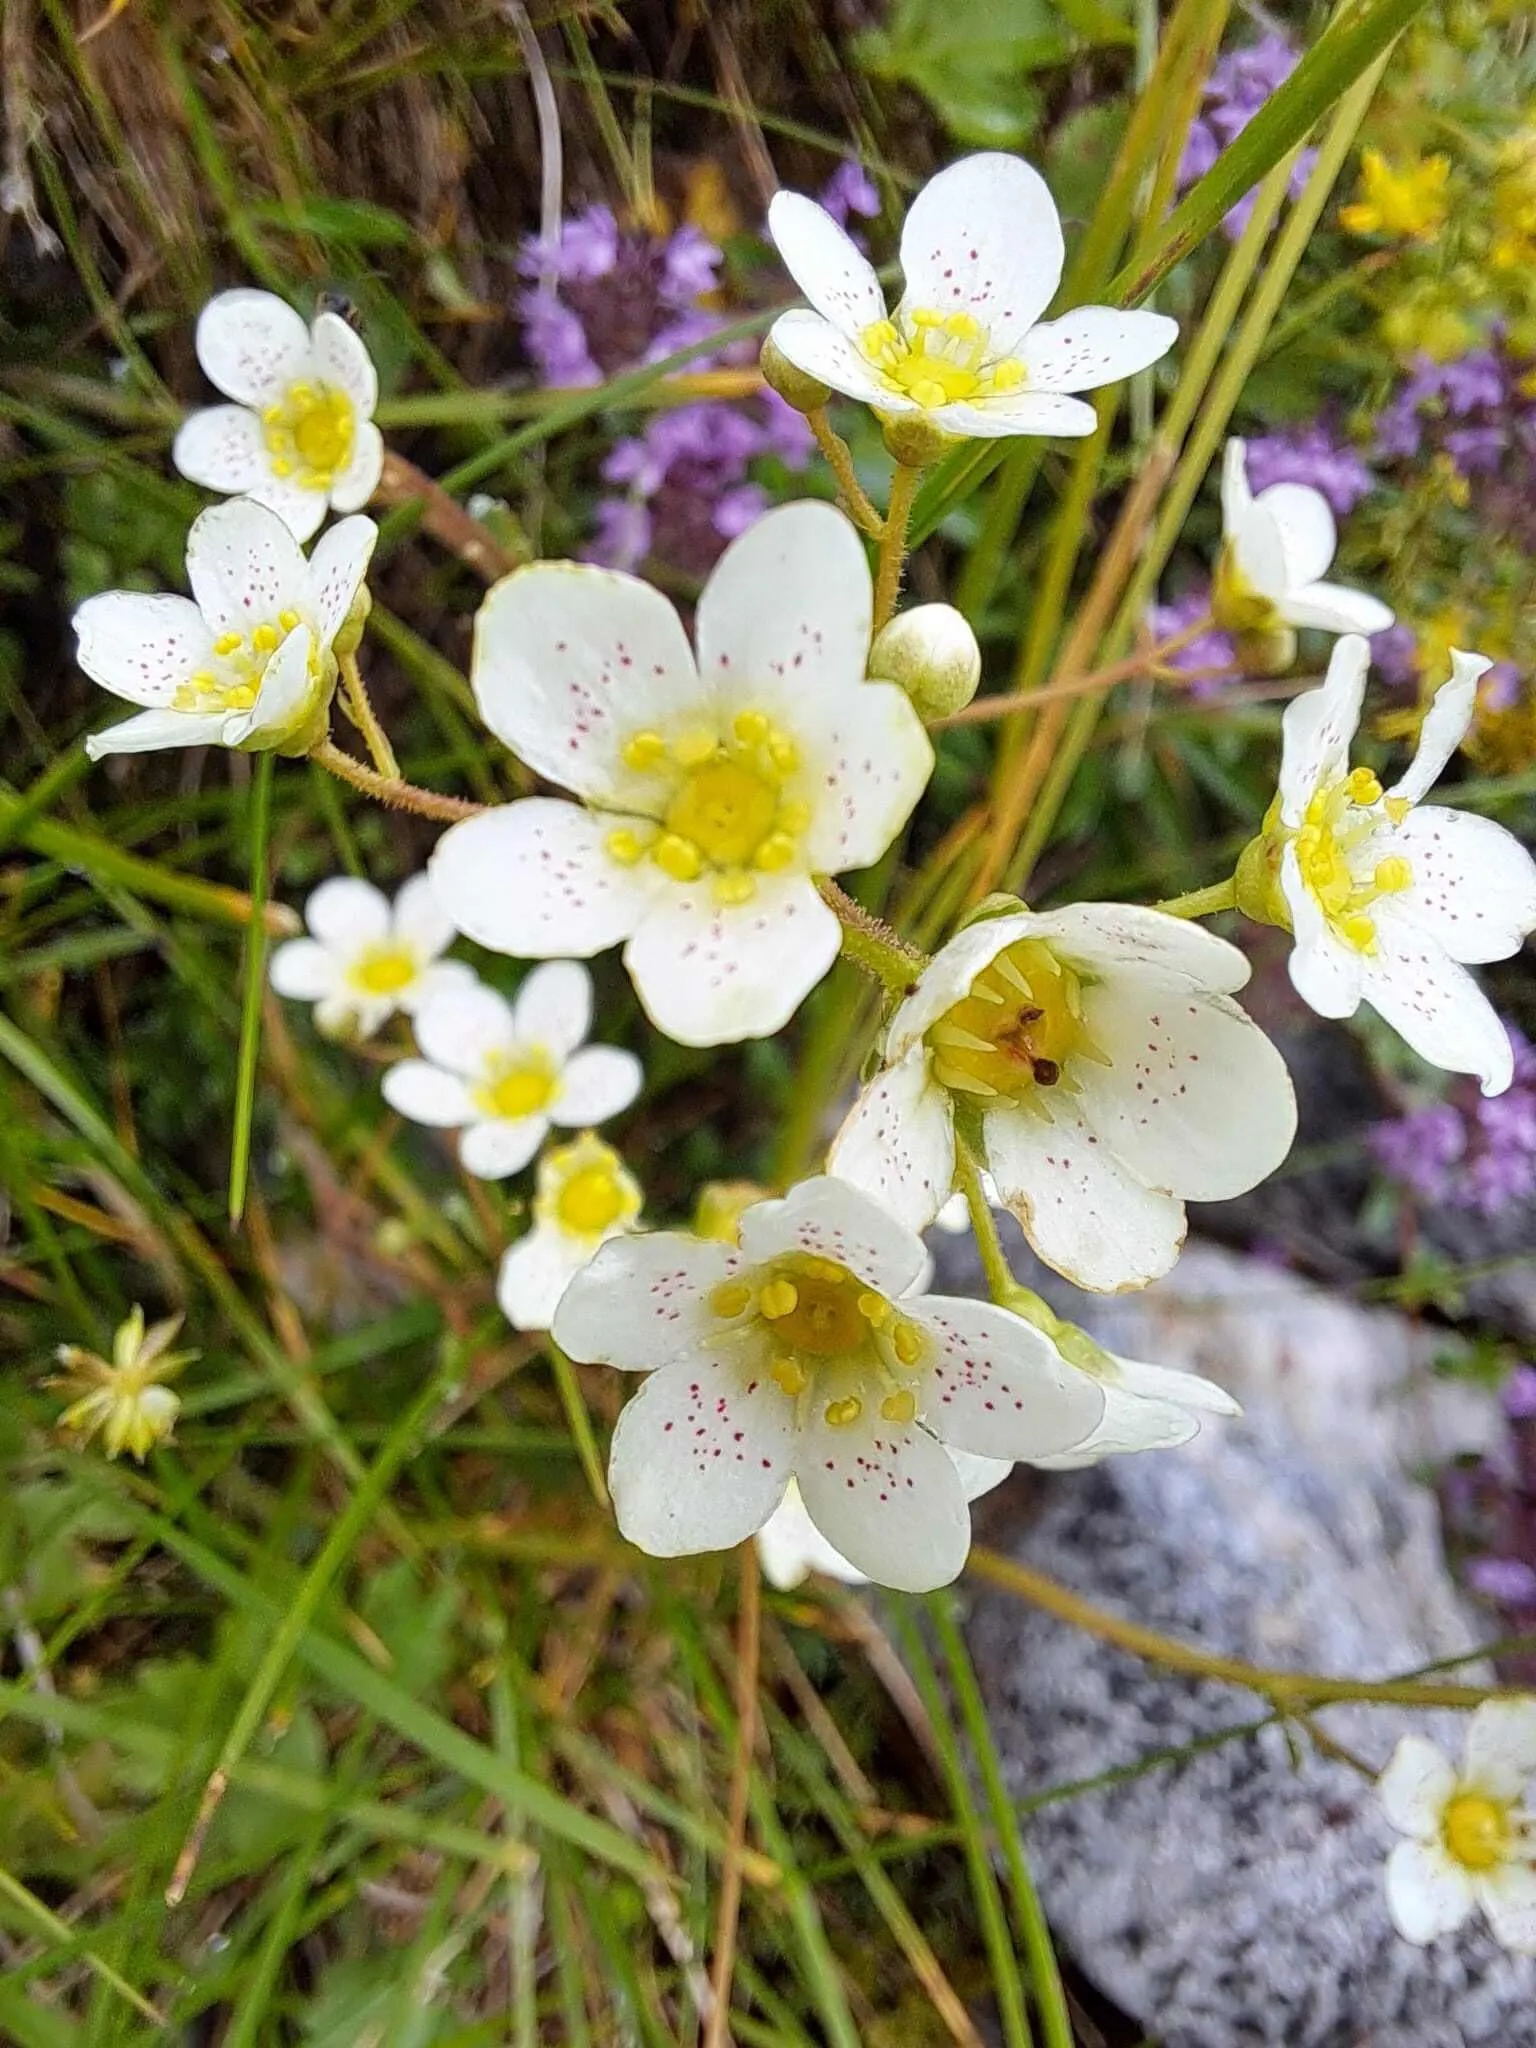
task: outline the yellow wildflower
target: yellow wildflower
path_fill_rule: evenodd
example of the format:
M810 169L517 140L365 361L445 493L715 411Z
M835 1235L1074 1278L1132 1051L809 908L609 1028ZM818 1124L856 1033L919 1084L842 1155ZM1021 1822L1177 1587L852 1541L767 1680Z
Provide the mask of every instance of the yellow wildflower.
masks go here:
M45 1382L77 1396L59 1418L59 1427L83 1446L100 1430L107 1457L115 1459L125 1450L141 1463L153 1446L170 1438L181 1405L178 1396L164 1383L198 1355L191 1351L176 1353L169 1349L182 1323L179 1314L146 1329L144 1313L137 1304L115 1334L111 1361L73 1345L60 1346L55 1357L64 1371Z
M1397 168L1379 151L1369 147L1363 152L1359 193L1355 202L1341 210L1340 221L1349 233L1399 240L1432 241L1444 226L1448 215L1448 181L1451 167L1449 157L1439 154L1407 160Z
M1536 131L1526 131L1511 138L1501 150L1493 188L1493 239L1489 251L1491 266L1497 270L1526 270L1536 264Z

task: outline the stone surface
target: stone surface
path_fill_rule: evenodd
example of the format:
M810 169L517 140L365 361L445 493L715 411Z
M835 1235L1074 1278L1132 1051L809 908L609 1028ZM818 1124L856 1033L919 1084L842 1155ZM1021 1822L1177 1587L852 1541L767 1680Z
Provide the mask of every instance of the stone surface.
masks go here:
M1490 1441L1494 1404L1432 1376L1434 1341L1394 1314L1362 1310L1238 1255L1193 1246L1173 1278L1142 1296L1090 1302L1052 1284L1053 1300L1117 1349L1199 1370L1228 1384L1249 1410L1242 1423L1213 1425L1184 1450L1114 1460L1086 1473L1020 1477L978 1516L980 1538L1144 1624L1245 1660L1369 1676L1394 1676L1479 1640L1443 1566L1431 1497L1409 1474L1420 1463ZM1386 1915L1381 1872L1393 1839L1367 1781L1272 1727L1237 1737L1118 1785L1039 1807L1026 1823L1034 1869L1058 1939L1090 1981L1166 2048L1518 2048L1536 2042L1536 1962L1505 1956L1479 1924L1421 1951L1399 1940ZM1213 1737L1260 1717L1263 1703L1235 1689L1168 1676L999 1592L973 1594L968 1637L1012 1789L1023 1799ZM1377 1769L1410 1725L1457 1749L1463 1717L1350 1706L1321 1717L1333 1737ZM937 1245L943 1286L965 1285L970 1244Z

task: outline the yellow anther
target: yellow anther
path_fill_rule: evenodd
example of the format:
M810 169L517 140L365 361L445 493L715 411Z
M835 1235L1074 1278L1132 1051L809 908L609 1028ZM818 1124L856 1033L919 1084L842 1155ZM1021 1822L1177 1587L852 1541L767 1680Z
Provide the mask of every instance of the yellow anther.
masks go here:
M793 1397L803 1392L808 1383L809 1376L806 1367L797 1359L790 1356L774 1360L770 1367L770 1375L783 1392Z
M281 479L285 479L293 474L294 466L292 462L284 458L274 456L271 466L274 475Z
M283 409L280 405L273 405L264 409L261 416L264 425L271 427L279 425L284 418Z
M926 409L935 409L948 403L948 395L943 384L931 378L916 378L909 386L910 395L916 404Z
M716 1288L710 1298L710 1305L715 1314L727 1320L743 1314L750 1306L752 1301L752 1288L745 1280L733 1279L722 1283Z
M224 708L235 711L248 710L256 701L256 691L249 686L242 685L232 688L224 694Z
M1400 893L1412 886L1413 876L1411 865L1405 857L1398 855L1391 855L1377 863L1373 877L1376 890L1382 893Z
M792 738L788 734L774 731L767 741L767 751L774 768L781 774L791 774L799 764L798 750Z
M885 1324L891 1313L890 1304L880 1295L872 1291L865 1291L858 1296L856 1305L859 1313L872 1328L879 1329Z
M904 1365L910 1367L916 1364L921 1356L923 1348L922 1334L916 1325L906 1321L898 1321L892 1330L891 1339L898 1360Z
M780 1319L793 1313L799 1303L799 1293L794 1284L780 1275L771 1280L762 1288L759 1298L759 1308L762 1315L771 1320Z
M945 325L945 316L936 308L914 308L908 316L913 326L919 329L936 328Z
M606 850L612 858L626 865L634 865L644 856L644 845L638 834L630 828L619 828L608 834L604 843Z
M1346 942L1360 952L1369 954L1375 952L1377 936L1375 921L1366 914L1357 912L1344 916L1339 927L1342 936Z
M862 347L867 354L878 357L888 352L901 350L901 340L895 325L888 318L871 324L863 330L860 339Z
M842 1284L846 1270L836 1262L811 1255L804 1258L803 1269L807 1277L834 1286Z
M783 870L793 862L796 850L795 842L787 833L775 832L759 844L753 856L753 865L761 871L771 873Z
M213 652L220 657L226 657L236 652L243 643L243 636L237 632L227 632L216 639L213 644Z
M621 749L621 757L625 765L636 772L645 772L655 768L667 757L667 743L659 732L644 730L632 734Z
M1399 796L1386 796L1384 808L1392 825L1400 825L1412 809L1411 799Z
M718 750L718 739L714 732L705 728L692 728L677 736L673 741L671 751L674 759L686 770L700 767L713 758Z
M810 807L803 802L781 803L777 810L776 823L779 834L798 835L806 830L810 822Z
M1021 388L1025 380L1025 368L1022 362L1010 358L999 361L991 370L992 389L998 393L1012 392Z
M278 623L285 634L294 630L300 623L299 613L291 608L286 608L279 614Z
M757 886L751 875L739 870L718 873L711 882L711 894L715 903L722 907L738 907L752 900L756 894Z
M268 654L275 650L280 641L276 628L269 624L262 624L253 629L250 637L253 651L260 654Z
M1351 802L1362 807L1372 805L1381 799L1383 793L1381 784L1373 772L1362 766L1352 770L1348 777L1346 785Z
M858 1421L862 1413L862 1402L854 1395L828 1403L824 1411L824 1418L828 1425L835 1427L846 1427Z
M941 323L946 333L959 340L973 342L981 338L983 330L974 316L963 311L949 313Z
M703 862L698 848L689 841L677 835L668 833L655 844L652 856L658 866L671 878L680 882L693 881L702 872Z
M916 1398L910 1390L902 1390L887 1397L881 1404L880 1413L882 1418L890 1422L904 1424L912 1421L916 1413Z
M767 737L770 730L770 722L764 713L753 709L737 714L733 721L732 729L734 736L743 746L757 746Z

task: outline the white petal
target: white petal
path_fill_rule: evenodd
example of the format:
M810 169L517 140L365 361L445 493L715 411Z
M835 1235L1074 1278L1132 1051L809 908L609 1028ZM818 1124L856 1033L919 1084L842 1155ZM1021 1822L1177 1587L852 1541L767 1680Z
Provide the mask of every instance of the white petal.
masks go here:
M865 1191L908 1228L918 1232L934 1221L953 1187L955 1155L953 1123L948 1094L930 1080L928 1055L919 1044L865 1087L834 1141L827 1159L828 1171Z
M423 1054L441 1067L470 1079L479 1079L492 1055L510 1052L519 1041L511 1005L495 991L477 982L471 987L450 990L420 1010L415 1020L415 1033Z
M1053 1123L1044 1122L1022 1111L996 1111L983 1120L988 1163L1006 1206L1016 1215L1036 1253L1055 1269L1090 1291L1109 1292L1143 1286L1172 1268L1187 1231L1182 1202L1147 1189L1096 1136L1071 1101L1052 1098Z
M840 924L805 875L786 874L760 878L754 898L742 905L720 906L713 901L707 877L696 884L673 885L649 907L625 950L625 963L651 1022L683 1045L711 1046L770 1036L783 1027L810 989L828 972L840 949Z
M729 1548L757 1532L779 1504L789 1477L795 1442L794 1404L764 1372L756 1373L740 1347L717 1356L688 1358L654 1373L621 1414L613 1439L608 1476L618 1523L626 1538L654 1556L676 1556Z
M1290 978L1298 993L1321 1016L1338 1019L1351 1017L1359 1007L1363 991L1363 956L1336 937L1318 901L1302 880L1294 844L1285 847L1280 868L1280 889L1293 922L1294 943L1288 964Z
M269 965L269 980L274 993L290 999L315 1003L334 993L340 983L342 970L335 956L313 938L300 938L285 942L274 950Z
M231 631L249 633L254 626L274 623L285 609L307 614L310 589L308 570L294 535L277 514L246 496L206 509L193 523L187 539L186 563L193 594L207 623L216 635Z
M1064 248L1058 211L1043 178L1021 158L989 151L960 160L929 180L912 203L903 226L899 253L905 284L902 306L972 314L987 332L989 357L1014 355L1055 294L1061 276Z
M798 193L782 190L775 194L768 211L768 230L788 271L812 307L845 334L856 339L865 327L886 317L884 293L868 260L834 219L812 200Z
M1468 1723L1463 1776L1467 1783L1497 1800L1512 1804L1520 1799L1536 1775L1536 1697L1488 1700L1478 1707Z
M377 490L384 462L385 446L380 430L369 420L357 422L351 452L345 465L334 477L329 493L330 505L338 512L354 513L366 505Z
M795 1459L795 1473L809 1516L827 1542L856 1569L875 1582L901 1591L922 1592L950 1583L962 1570L970 1545L970 1518L960 1478L944 1447L919 1427L887 1423L870 1407L857 1423L834 1426L825 1422L826 1403L817 1394Z
M410 948L422 961L435 960L454 940L455 930L451 920L438 902L429 874L422 872L412 876L403 883L395 896L391 914L391 935Z
M908 695L896 684L870 681L851 691L833 691L793 710L791 728L800 751L813 815L804 845L812 870L831 874L870 866L882 855L906 823L928 783L934 764L933 748Z
M395 1012L399 1006L395 998L367 996L339 981L334 991L315 1004L314 1025L324 1036L349 1040L364 1040L372 1036Z
M1166 354L1178 337L1178 322L1162 315L1088 305L1032 329L1018 352L1026 367L1028 390L1070 393L1097 389L1142 371Z
M945 1445L960 1477L967 1501L973 1501L990 1492L1003 1482L1012 1470L1014 1461L976 1454Z
M1331 508L1322 493L1301 483L1281 482L1259 493L1255 502L1271 516L1279 531L1285 558L1287 585L1292 589L1319 581L1326 573L1337 549L1337 531Z
M239 744L249 737L272 736L279 742L291 736L318 689L311 665L315 639L308 625L301 624L288 634L264 667L254 703L248 711L226 718L225 744Z
M202 409L190 414L176 434L172 451L172 463L183 476L210 489L229 494L245 492L270 473L270 459L257 415L243 405L226 405Z
M227 396L259 409L281 396L287 387L311 370L311 336L300 315L282 299L265 291L242 288L219 293L203 309L196 327L196 354L208 378Z
M1176 1447L1198 1435L1202 1411L1228 1415L1241 1413L1237 1403L1220 1388L1196 1375L1123 1359L1114 1359L1118 1379L1101 1382L1106 1401L1103 1418L1090 1437L1073 1452L1028 1461L1046 1470L1073 1469L1098 1462L1102 1457Z
M525 958L573 956L588 957L629 936L644 915L658 884L648 866L630 869L613 860L605 848L615 821L558 800L531 797L480 815L452 827L436 845L428 871L444 908L460 932L495 951Z
M1293 828L1300 825L1308 802L1319 787L1333 785L1348 773L1349 749L1361 717L1370 652L1364 638L1351 636L1339 640L1333 649L1323 686L1294 698L1282 716L1282 758L1278 781L1284 822Z
M1084 1019L1090 1036L1111 1062L1110 1067L1082 1066L1081 1103L1084 1119L1126 1168L1147 1186L1186 1200L1221 1201L1245 1192L1275 1171L1288 1153L1296 1131L1296 1100L1285 1063L1271 1042L1236 1003L1158 973L1129 974L1084 989Z
M933 409L926 417L943 431L962 438L992 438L1021 435L1082 438L1095 432L1099 418L1093 405L1078 397L1046 391L1019 391L960 402Z
M886 1058L893 1063L903 1058L939 1018L964 997L973 981L1005 947L1034 934L1036 920L1032 913L1022 912L978 922L959 931L933 958L893 1018L887 1034Z
M906 1311L932 1339L935 1351L925 1353L915 1386L925 1422L949 1445L981 1454L1020 1459L1072 1450L1084 1441L1101 1421L1106 1403L1099 1383L1066 1362L1042 1333L1008 1310L980 1301L925 1295Z
M103 731L87 735L85 742L86 753L93 761L109 754L133 753L189 746L223 743L226 723L225 713L190 714L152 708Z
M383 1096L391 1108L412 1121L434 1128L459 1128L470 1124L479 1114L461 1077L421 1059L406 1059L388 1068L382 1080Z
M472 1124L463 1132L459 1147L460 1163L467 1172L481 1179L498 1180L519 1172L533 1159L549 1129L549 1120L541 1115L516 1119L490 1119Z
M1227 528L1226 535L1242 578L1258 593L1277 605L1283 605L1290 590L1283 542L1278 522L1264 506L1255 500L1250 503L1237 524Z
M312 937L328 949L350 958L368 947L386 942L390 934L391 918L389 900L374 885L359 877L338 876L321 883L311 894L305 906L305 923Z
M415 980L398 991L392 999L393 1005L413 1017L439 996L465 990L476 985L478 978L468 963L448 960L431 962L420 970Z
M1440 775L1465 736L1475 710L1477 683L1492 664L1485 657L1452 649L1452 677L1438 688L1423 719L1414 759L1391 793L1414 804L1420 801Z
M770 332L770 338L783 355L800 370L846 396L886 411L903 412L915 409L913 402L898 392L888 392L854 340L817 312L797 308L778 317Z
M1225 1388L1195 1373L1116 1355L1112 1360L1118 1375L1116 1385L1129 1398L1166 1401L1201 1412L1235 1418L1242 1413L1241 1406Z
M1425 1061L1448 1070L1476 1075L1485 1096L1503 1093L1513 1079L1513 1055L1506 1027L1469 972L1397 910L1392 898L1379 898L1373 908L1379 951L1362 959L1362 991L1365 998Z
M868 1579L822 1536L811 1518L796 1483L792 1480L782 1500L756 1537L762 1570L771 1585L783 1591L797 1587L813 1571L847 1584L866 1584Z
M1278 607L1285 622L1298 627L1309 627L1332 633L1368 636L1387 630L1394 622L1395 615L1389 606L1366 593L1326 581L1316 581L1290 590Z
M1415 1840L1396 1843L1388 1859L1385 1876L1388 1909L1397 1931L1406 1940L1422 1946L1461 1926L1475 1904L1472 1885L1465 1871L1439 1846Z
M1536 861L1513 834L1487 818L1438 806L1420 806L1392 833L1390 846L1409 860L1413 878L1409 889L1393 900L1397 909L1461 963L1482 963L1506 958L1518 950L1525 936L1536 927Z
M643 1084L643 1068L634 1053L610 1046L591 1046L575 1053L563 1072L557 1094L550 1106L550 1116L556 1124L574 1127L594 1127L621 1113L634 1102Z
M849 1267L869 1288L893 1300L917 1287L929 1269L928 1254L919 1237L888 1213L881 1204L840 1179L823 1174L797 1183L785 1197L757 1203L743 1213L740 1224L741 1257L747 1265L763 1263L791 1251L810 1252Z
M112 591L87 599L76 610L72 622L78 638L77 661L86 676L126 702L153 707L167 706L178 687L212 660L212 636L195 603L174 594L146 594Z
M249 502L272 512L288 530L297 542L306 542L320 526L328 510L328 496L322 488L303 483L296 477L280 477L269 473L257 479L246 491L243 502Z
M708 1304L713 1290L739 1270L743 1262L735 1248L680 1232L658 1232L615 1238L604 1245L563 1300L553 1334L564 1351L581 1362L606 1364L625 1370L655 1370L721 1338L724 1326Z
M589 971L573 960L554 960L534 968L518 989L513 1010L517 1037L546 1048L558 1060L565 1061L587 1037L591 1024L592 986Z
M1536 1955L1536 1869L1526 1862L1508 1862L1474 1878L1474 1890L1496 1938L1503 1947L1519 1955Z
M311 343L315 366L323 383L343 391L364 419L371 419L377 403L378 388L376 371L365 344L347 321L334 312L323 310L315 318L311 332Z
M1229 536L1233 535L1243 523L1254 501L1248 479L1246 463L1247 450L1245 440L1232 436L1225 444L1221 480L1221 501L1224 532Z
M1148 907L1110 903L1084 903L1032 916L1028 931L1018 935L1047 939L1075 964L1105 978L1133 967L1152 969L1198 984L1202 989L1229 995L1247 984L1252 968L1243 951L1192 920L1180 919Z
M827 691L850 693L863 684L871 635L872 585L864 546L851 522L832 505L804 499L769 512L730 544L710 575L698 602L696 629L700 674L721 701L785 713L797 737L793 714L807 700Z
M625 740L639 731L667 732L704 710L693 656L676 610L662 594L631 576L581 563L540 562L514 572L495 585L480 607L475 626L472 679L481 715L494 734L540 775L580 795L623 808L655 782L625 767L620 757Z
M314 619L322 642L327 649L351 611L364 580L379 532L373 521L360 515L346 518L329 528L314 548L309 564Z
M558 1229L539 1224L504 1253L498 1273L496 1300L507 1320L518 1330L550 1330L561 1302L572 1280L587 1264L594 1250L589 1240L578 1239Z

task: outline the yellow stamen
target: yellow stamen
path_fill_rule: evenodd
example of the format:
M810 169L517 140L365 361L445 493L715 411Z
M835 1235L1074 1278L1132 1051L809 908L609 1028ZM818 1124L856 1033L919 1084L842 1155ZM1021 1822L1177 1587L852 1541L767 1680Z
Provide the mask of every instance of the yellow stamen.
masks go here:
M759 1297L759 1308L762 1315L770 1319L780 1319L793 1313L799 1303L799 1292L792 1282L782 1277L775 1277L764 1286Z
M655 768L667 757L667 745L661 734L651 730L643 730L630 736L621 749L621 757L625 765L637 772L645 772Z
M1411 865L1405 857L1392 854L1377 863L1374 874L1374 885L1379 893L1400 893L1412 886L1413 877Z
M632 865L640 861L644 854L645 848L638 834L630 828L619 828L608 834L604 843L606 850L612 858L625 865Z
M737 907L749 901L756 895L757 885L750 874L738 870L716 874L711 885L711 893L715 902L723 907Z
M722 1283L716 1288L710 1298L710 1306L714 1313L724 1319L732 1319L742 1314L750 1307L752 1300L752 1288L745 1280L733 1279Z
M669 832L661 837L652 850L652 858L673 881L686 882L696 879L702 871L703 860L698 847L686 839Z
M862 1402L856 1397L850 1396L828 1403L824 1411L824 1418L828 1425L835 1427L845 1427L857 1422L862 1413Z
M923 1349L923 1334L916 1325L904 1320L896 1323L891 1333L892 1345L898 1359L904 1366L912 1367L920 1360Z
M859 1313L872 1328L880 1330L888 1320L892 1312L889 1302L875 1292L865 1291L858 1296L856 1306Z
M904 1424L912 1421L916 1413L916 1397L910 1390L903 1389L887 1397L881 1404L880 1412L883 1419L895 1423Z
M696 769L714 758L718 750L718 740L713 732L703 728L693 728L674 738L671 751L674 759L685 769Z
M783 1392L793 1397L803 1392L808 1383L809 1376L805 1367L797 1358L784 1357L775 1360L770 1367L770 1375Z

